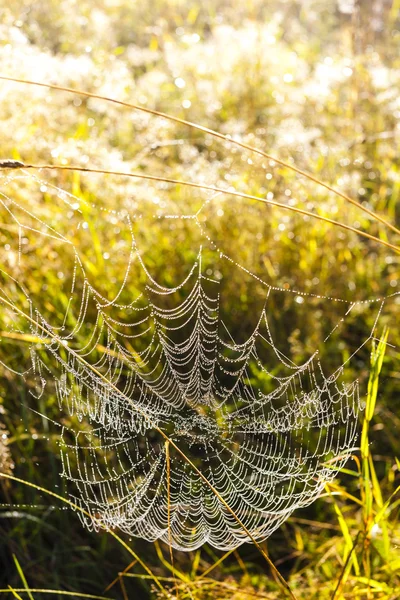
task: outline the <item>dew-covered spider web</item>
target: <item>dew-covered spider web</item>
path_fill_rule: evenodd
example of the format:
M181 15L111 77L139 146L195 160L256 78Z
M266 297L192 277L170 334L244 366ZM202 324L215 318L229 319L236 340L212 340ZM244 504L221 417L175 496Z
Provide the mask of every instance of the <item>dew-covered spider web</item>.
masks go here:
M0 198L2 232L7 236L1 274L2 365L10 372L21 374L28 383L32 410L40 410L41 402L56 397L58 417L49 424L58 434L60 473L70 499L87 513L77 513L88 528L112 527L147 540L161 539L178 549L191 550L207 542L218 549L231 549L252 538L263 541L298 508L311 504L346 461L357 443L358 417L362 404L359 387L366 377L360 366L368 353L385 297L366 300L321 293L302 290L286 283L254 253L254 248L238 248L233 241L229 254L224 247L225 226L235 230L237 216L232 200L212 191L189 191L182 202L176 199L173 186L137 187L124 206L114 210L109 202L92 200L89 175L84 184L86 195L72 188L68 179L61 189L47 172L22 170L3 171ZM163 250L160 264L156 263L158 245ZM256 247L259 242L259 231L251 235ZM25 360L11 350L17 344Z

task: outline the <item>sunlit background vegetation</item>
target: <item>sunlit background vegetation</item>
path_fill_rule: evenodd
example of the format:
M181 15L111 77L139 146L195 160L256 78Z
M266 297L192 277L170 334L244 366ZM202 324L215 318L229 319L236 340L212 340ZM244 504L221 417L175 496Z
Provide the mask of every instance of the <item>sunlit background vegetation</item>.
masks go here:
M0 74L76 88L161 111L215 130L257 148L324 181L396 225L400 223L400 9L398 0L208 0L193 3L186 0L31 1L13 0L0 6ZM375 303L361 305L340 336L321 346L321 342L341 316L341 304L325 297L354 301L387 298L375 332L378 338L389 328L374 416L369 426L371 459L367 475L359 447L343 473L312 506L297 512L265 543L269 553L298 598L399 598L400 590L399 469L400 442L399 385L399 252L328 223L257 202L175 185L102 174L42 170L18 179L1 179L1 191L63 234L72 231L76 215L64 207L54 185L85 201L85 228L74 235L88 275L105 296L113 296L125 272L129 241L118 222L103 218L99 207L135 214L133 227L138 244L153 277L167 285L182 280L193 265L203 233L187 219L164 221L156 218L168 212L177 216L199 210L204 231L218 248L269 285L313 295L284 294L269 304L273 335L281 350L300 360L320 345L328 372L338 366L367 338L376 317ZM179 179L234 190L303 209L341 222L399 247L400 236L327 189L275 162L190 127L104 101L20 83L0 82L1 116L0 122L1 156L33 164L72 165ZM75 514L51 498L19 483L0 481L0 588L49 588L119 599L154 598L158 592L136 563L121 577L133 558L106 533L88 533ZM27 382L0 365L0 470L62 494L57 433L48 420L60 421L59 407L52 390L35 405ZM173 552L178 583L173 598L282 598L284 594L255 547L246 543L202 576L224 554L207 546L191 553ZM54 240L39 244L32 233L20 238L6 210L1 211L0 268L12 274L56 318L63 318L72 276L71 257L60 252ZM210 273L221 281L221 312L235 339L244 341L254 329L254 310L264 303L264 285L232 264L216 265L210 261ZM161 579L173 576L168 546L127 538L127 542ZM30 352L25 341L0 334L0 361L24 365ZM377 380L377 370L370 364L371 342L358 355L353 367L365 400L368 378ZM141 293L143 274L131 282L131 295ZM25 597L27 592L7 591L3 597ZM32 591L35 600L49 596Z

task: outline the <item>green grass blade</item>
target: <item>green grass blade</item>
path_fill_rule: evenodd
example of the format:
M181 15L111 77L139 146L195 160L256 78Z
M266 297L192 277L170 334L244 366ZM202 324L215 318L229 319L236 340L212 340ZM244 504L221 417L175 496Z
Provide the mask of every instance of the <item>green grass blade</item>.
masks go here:
M24 586L24 587L28 594L28 596L30 600L34 600L34 599L31 592L30 591L27 581L20 564L15 554L13 554L13 558L19 574Z
M343 570L342 574L341 579L345 580L351 567L351 563L349 557L351 557L355 573L358 577L360 574L360 569L356 555L353 552L354 548L353 539L348 526L345 518L339 506L335 500L333 496L329 491L329 487L327 489L333 503L334 509L337 516L340 527L345 545L344 557L343 557L346 567L348 564L347 570Z
M9 585L7 590L5 591L9 593L10 591L13 595L13 596L19 600L22 600L21 596L18 594L16 590L15 590Z

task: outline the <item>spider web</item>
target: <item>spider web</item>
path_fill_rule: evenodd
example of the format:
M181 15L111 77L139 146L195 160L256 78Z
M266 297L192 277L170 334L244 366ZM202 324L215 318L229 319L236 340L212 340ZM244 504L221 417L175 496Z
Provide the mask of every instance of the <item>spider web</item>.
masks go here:
M30 365L24 371L3 360L6 367L24 375L36 399L55 391L59 406L61 476L66 480L69 497L89 515L77 513L88 528L113 527L148 540L161 539L181 550L196 549L206 542L219 549L231 549L250 539L232 511L257 541L267 538L294 510L312 503L345 463L357 439L357 420L361 405L358 380L354 378L353 360L373 335L384 301L356 302L298 292L267 283L225 253L212 238L202 215L216 195L211 193L184 216L174 204L174 213L154 216L151 232L177 221L191 227L192 262L181 279L167 285L156 281L141 251L135 229L149 231L139 215L101 208L98 217L118 226L127 243L125 271L112 299L93 282L75 236L85 236L85 203L76 196L27 171L4 176L0 203L17 249L15 263L16 277L3 270L1 294L13 308L3 308L3 321L11 337L30 333ZM340 315L318 347L306 352L302 360L293 360L274 339L275 324L271 320L269 307L283 304L283 298L297 309L311 310L330 301L339 307ZM40 289L29 289L18 275L21 261L32 260L27 250L32 238L37 246L43 238L60 248L68 277L69 299L61 320L44 305L57 301ZM223 316L224 273L239 269L242 277L257 281L262 291L255 303L253 332L238 342ZM365 305L375 307L374 325L369 336L332 369L324 368L322 357L324 345L335 336L339 339L342 326ZM31 207L13 199L15 188L26 189L26 199L45 193L59 204L58 215L70 214L68 226L62 230L61 219L50 225L46 206ZM29 265L34 280L41 269Z

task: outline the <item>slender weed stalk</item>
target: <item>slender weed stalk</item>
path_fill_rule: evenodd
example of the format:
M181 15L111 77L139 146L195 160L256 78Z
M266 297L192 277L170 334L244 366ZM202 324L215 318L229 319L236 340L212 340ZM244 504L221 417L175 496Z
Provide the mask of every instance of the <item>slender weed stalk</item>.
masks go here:
M165 113L138 105L107 97L74 88L65 87L52 84L0 75L0 79L28 85L32 85L65 92L76 94L91 98L98 99L119 105L128 108L157 116L202 132L241 148L256 154L290 170L324 188L349 203L354 205L395 232L400 235L400 230L395 226L363 205L340 191L299 168L265 152L256 147L247 144L227 135L222 134L209 128Z
M147 175L139 173L125 172L91 168L87 167L41 164L27 164L22 166L26 169L43 169L105 174L126 177L130 177L179 185L225 194L240 198L259 202L274 207L315 219L357 234L400 253L400 247L366 232L337 220L332 219L307 210L257 196L243 193L230 189L229 190L215 186L211 186L190 181L173 179L159 176ZM373 215L376 220L380 220L377 215ZM2 167L0 163L0 169L10 167ZM21 168L20 164L17 168Z
M24 586L24 588L28 595L29 599L30 600L34 600L34 599L28 585L25 575L21 566L15 554L13 554L13 559L21 579Z
M43 588L30 588L26 587L22 588L14 588L10 586L6 589L0 589L0 594L8 594L13 593L14 597L22 599L22 597L18 594L23 593L34 594L41 594L63 596L71 598L84 598L88 600L112 600L108 597L83 593L75 591L60 590L56 590Z

